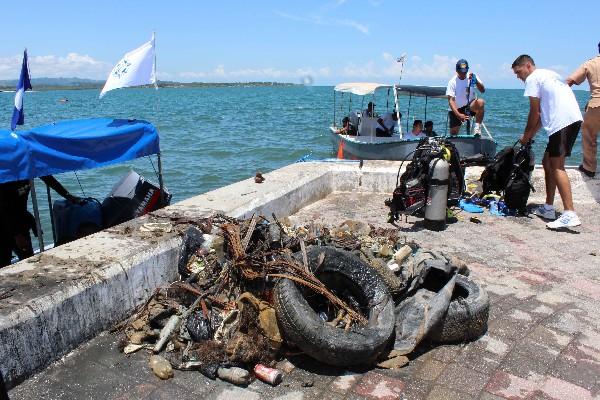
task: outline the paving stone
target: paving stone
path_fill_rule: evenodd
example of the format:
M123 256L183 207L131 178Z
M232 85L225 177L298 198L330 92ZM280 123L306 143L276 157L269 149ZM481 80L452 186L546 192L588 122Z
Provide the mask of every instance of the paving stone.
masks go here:
M260 400L261 396L260 394L251 390L230 385L227 387L222 388L211 394L204 399L211 400L250 400Z
M394 400L400 397L406 386L406 383L401 380L395 379L380 374L378 373L370 372L365 374L353 390L353 392L370 399L383 400Z
M568 381L589 390L600 390L600 365L589 361L590 360L581 359L567 353L563 353L552 365L548 371L548 375L559 378L563 380Z
M465 400L474 399L471 395L458 391L451 389L439 385L435 385L432 389L426 398L428 400Z
M458 356L462 350L462 348L458 346L442 345L441 346L435 347L429 351L430 356L444 363L449 363L455 360Z
M536 391L539 385L538 383L512 375L502 371L498 371L490 378L485 387L485 391L503 398L518 400L519 399L526 399Z
M421 380L428 381L435 381L442 372L442 371L448 367L447 364L432 358L422 364L416 372L414 376Z
M578 293L582 293L585 296L587 296L595 300L600 300L600 283L594 281L590 279L577 278L567 284L575 289Z
M541 345L530 340L524 340L515 346L514 350L507 355L501 363L499 369L508 373L518 376L525 379L533 373L543 375L557 358L559 354L558 351L545 348Z
M357 384L361 377L361 375L356 373L351 372L347 371L344 375L339 376L332 381L331 387L332 391L345 394L356 384Z
M600 332L593 330L585 330L578 338L578 342L586 346L600 351Z
M546 320L542 325L567 333L572 334L576 334L582 332L584 328L584 324L580 320L573 312L565 312L561 311L556 313Z
M188 389L175 384L170 380L165 382L153 391L146 397L143 399L152 400L167 400L178 399L187 397L191 393ZM142 398L131 393L127 393L122 396L117 397L119 400L123 399L124 400L138 398Z
M342 400L346 399L346 396L342 394L338 393L332 392L330 388L326 388L321 392L317 395L316 399L321 400Z
M481 349L487 353L491 353L490 358L497 360L502 359L511 349L515 345L513 340L494 335L488 332L486 334L470 345L474 350Z
M488 375L483 374L461 365L451 364L441 373L436 382L439 385L452 389L475 395L481 391L485 385L489 377Z
M581 400L592 400L593 397L590 391L583 388L572 383L559 379L550 376L543 384L540 390L552 398L558 400L570 400L574 399Z
M418 400L425 399L433 386L432 382L419 380L420 379L411 379L406 382L406 386L403 391L401 395L401 399L406 400Z
M527 339L535 342L544 347L558 351L562 351L575 337L575 335L569 334L541 325L537 325L527 337Z
M483 350L473 351L463 352L462 356L458 360L457 358L457 363L463 366L474 370L478 372L483 374L488 375L498 368L501 358L494 354Z
M523 339L536 325L534 321L528 321L516 320L507 315L496 320L488 324L488 332L495 336L499 336L506 339L515 340Z
M298 391L285 392L287 393L271 398L274 400L302 400L305 398L313 398L310 396L311 395L306 393L301 390L296 390Z
M490 393L483 391L485 392L480 393L477 397L478 400L504 400L507 398L503 397L497 396Z

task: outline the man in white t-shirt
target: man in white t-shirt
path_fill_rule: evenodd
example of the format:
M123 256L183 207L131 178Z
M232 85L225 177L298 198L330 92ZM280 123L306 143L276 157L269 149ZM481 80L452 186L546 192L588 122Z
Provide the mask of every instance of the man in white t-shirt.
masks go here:
M391 112L385 113L377 120L378 124L376 131L376 137L391 137L395 129L398 125L398 115L395 110ZM401 119L401 112L400 117Z
M473 131L475 135L481 135L481 123L483 123L485 100L476 98L475 87L482 93L485 93L485 88L481 80L474 73L468 73L469 67L467 60L461 59L456 64L456 75L452 77L448 83L446 93L449 104L449 116L450 134L457 135L463 122L467 121L471 115L475 115L475 123Z
M548 228L553 229L566 228L581 225L580 220L574 210L570 181L564 168L565 158L571 155L571 151L577 137L583 118L574 94L570 87L564 82L556 72L545 69L537 69L532 58L527 55L521 55L512 63L512 68L516 76L525 82L525 89L524 96L529 97L530 106L526 127L520 140L521 144L526 144L534 137L539 128L543 126L549 137L542 162L545 174L546 194L546 203L534 210L534 214L546 219L555 219L556 215L553 204L557 187L564 206L564 212L559 218L546 224Z

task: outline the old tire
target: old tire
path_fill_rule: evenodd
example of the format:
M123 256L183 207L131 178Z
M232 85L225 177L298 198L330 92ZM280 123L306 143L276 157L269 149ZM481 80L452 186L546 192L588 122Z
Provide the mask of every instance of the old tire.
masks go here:
M367 365L373 363L389 342L393 333L395 320L393 300L380 276L358 257L348 252L330 247L313 246L307 250L308 262L309 266L319 278L328 288L350 293L360 305L361 310L368 320L368 324L364 326L356 323L347 331L329 325L321 319L307 298L314 300L316 296L314 292L287 279L278 280L274 290L274 305L279 326L286 340L290 342L315 359L327 364L336 366ZM325 255L322 264L318 265L320 253Z
M434 328L429 336L434 341L440 343L453 343L469 341L477 338L481 336L486 332L489 313L489 302L487 294L477 283L462 275L456 275L456 283L451 302L445 315L440 323Z

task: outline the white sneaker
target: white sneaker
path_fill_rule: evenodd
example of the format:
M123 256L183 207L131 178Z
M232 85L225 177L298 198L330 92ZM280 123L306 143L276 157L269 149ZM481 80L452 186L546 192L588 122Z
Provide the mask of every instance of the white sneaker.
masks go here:
M481 124L479 123L475 123L474 128L474 135L481 135Z
M581 222L579 218L576 213L572 212L564 212L559 218L554 221L550 222L546 224L547 228L552 229L557 229L571 227L575 227L581 225Z
M553 207L549 209L544 205L540 205L534 209L532 213L535 215L540 217L544 219L550 219L552 220L556 218L556 213Z

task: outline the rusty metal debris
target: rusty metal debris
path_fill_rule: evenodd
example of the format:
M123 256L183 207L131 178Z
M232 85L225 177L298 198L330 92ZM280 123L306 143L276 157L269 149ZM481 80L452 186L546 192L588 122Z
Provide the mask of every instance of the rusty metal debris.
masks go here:
M326 304L327 313L314 309L330 328L347 331L366 328L368 315L356 300L329 286L317 276L325 254L313 259L310 267L307 258L307 246L330 246L351 251L377 271L393 295L405 294L414 289L409 283L417 274L419 261L413 256L416 246L407 244L394 229L377 229L360 222L346 221L336 228L330 228L312 223L306 226L292 227L273 216L272 222L261 216L240 220L222 215L215 215L209 218L192 221L187 218L170 218L173 224L188 224L192 226L185 234L179 264L180 280L157 290L147 302L141 306L121 326L127 338L122 350L127 354L139 351L153 353L150 364L156 375L167 380L173 373L164 363L177 370L196 370L213 379L217 377L235 384L246 385L250 380L243 371L256 371L256 366L271 367L292 349L279 329L273 302L274 283L282 278L292 281ZM404 353L379 356L380 367L398 368L407 363ZM279 374L271 383L276 385L281 379Z

